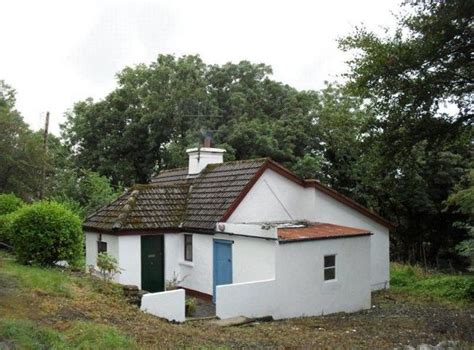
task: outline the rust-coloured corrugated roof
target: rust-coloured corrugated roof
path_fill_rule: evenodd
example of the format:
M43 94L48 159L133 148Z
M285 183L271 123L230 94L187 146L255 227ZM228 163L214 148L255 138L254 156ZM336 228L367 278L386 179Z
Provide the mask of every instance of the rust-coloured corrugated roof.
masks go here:
M277 229L279 241L299 241L312 240L336 238L356 236L368 235L372 234L368 230L325 223L312 223L302 226L304 227L282 227Z

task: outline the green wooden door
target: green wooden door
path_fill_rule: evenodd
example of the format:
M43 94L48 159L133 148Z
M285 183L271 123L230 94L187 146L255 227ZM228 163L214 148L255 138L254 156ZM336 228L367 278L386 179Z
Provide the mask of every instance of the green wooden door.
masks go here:
M161 234L156 236L141 236L141 269L142 289L151 292L159 292L164 290L164 238Z

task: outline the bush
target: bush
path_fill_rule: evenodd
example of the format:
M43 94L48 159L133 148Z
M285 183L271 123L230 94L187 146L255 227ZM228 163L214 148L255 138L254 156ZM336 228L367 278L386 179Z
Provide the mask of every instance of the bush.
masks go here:
M419 295L431 297L444 301L448 301L462 303L469 303L474 302L474 276L468 275L452 275L430 272L425 271L419 267L394 263L391 267L391 289L401 291L410 292Z
M12 232L12 224L17 215L17 211L8 214L2 215L0 215L0 242L10 244L11 240Z
M55 202L42 201L20 209L14 219L11 225L11 233L10 238L18 259L22 263L32 263L50 267L60 261L65 261L74 266L78 264L81 259L83 247L83 237L82 233L81 222L79 218L61 205Z
M24 202L13 194L0 194L0 216L14 212L19 209L24 205Z
M196 311L197 307L197 301L196 299L192 297L187 297L185 303L185 313L187 317L190 317L194 315Z
M109 281L118 273L120 273L120 268L119 268L117 260L111 255L106 252L103 252L98 254L97 261L97 266L101 275L105 281Z

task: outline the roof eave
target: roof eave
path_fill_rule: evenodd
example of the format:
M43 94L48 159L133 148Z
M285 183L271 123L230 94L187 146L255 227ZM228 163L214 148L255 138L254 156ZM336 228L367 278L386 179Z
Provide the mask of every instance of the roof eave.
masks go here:
M280 239L279 237L278 241L280 244L293 243L312 241L335 239L351 238L374 235L373 234L369 232L367 233L354 234L346 235L328 236L322 237L308 237L304 238L286 239Z
M128 235L147 235L154 234L173 233L177 233L182 232L182 229L175 227L156 228L144 229L121 229L117 230L109 229L104 229L93 227L83 226L83 231L95 233L107 234L119 236Z

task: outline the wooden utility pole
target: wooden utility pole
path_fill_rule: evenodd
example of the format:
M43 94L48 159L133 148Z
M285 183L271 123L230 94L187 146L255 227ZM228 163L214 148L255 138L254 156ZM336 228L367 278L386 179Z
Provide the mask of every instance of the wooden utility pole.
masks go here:
M43 163L42 172L41 187L39 195L40 199L42 199L44 195L44 191L46 182L46 167L47 163L48 143L48 137L49 121L50 115L49 111L47 112L46 113L46 117L45 122L43 144L43 158L44 156Z

